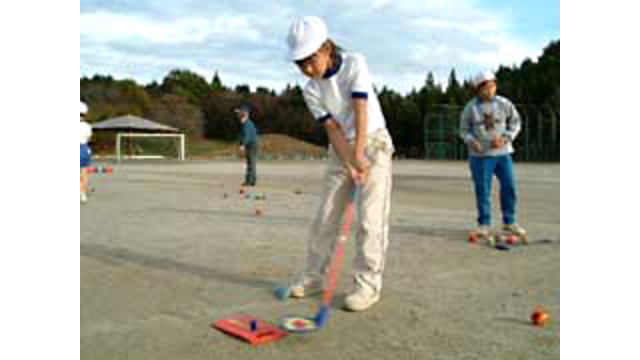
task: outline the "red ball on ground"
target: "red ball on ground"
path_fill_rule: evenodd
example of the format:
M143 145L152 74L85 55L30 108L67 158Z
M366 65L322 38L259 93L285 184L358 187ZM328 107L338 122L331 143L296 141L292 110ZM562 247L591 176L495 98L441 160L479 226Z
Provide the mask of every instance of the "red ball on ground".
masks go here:
M541 327L546 325L550 319L550 316L548 312L543 309L538 309L531 315L531 319L532 323L536 326L540 326Z
M296 320L293 324L296 328L301 329L305 328L306 326L306 322L303 320Z

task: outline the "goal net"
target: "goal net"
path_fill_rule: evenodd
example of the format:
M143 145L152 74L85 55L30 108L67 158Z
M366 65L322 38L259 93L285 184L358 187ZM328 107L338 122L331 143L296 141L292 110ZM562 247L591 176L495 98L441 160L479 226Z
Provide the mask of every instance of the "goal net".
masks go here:
M118 133L116 137L116 152L117 160L128 159L172 159L185 160L185 141L184 134L126 133Z

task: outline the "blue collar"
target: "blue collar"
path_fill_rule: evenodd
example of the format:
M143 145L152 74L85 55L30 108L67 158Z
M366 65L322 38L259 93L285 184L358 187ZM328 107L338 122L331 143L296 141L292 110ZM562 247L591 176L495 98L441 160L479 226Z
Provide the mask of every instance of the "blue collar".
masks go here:
M342 64L342 56L338 53L336 56L336 61L334 65L331 69L328 69L323 76L324 79L328 79L334 75L339 71Z

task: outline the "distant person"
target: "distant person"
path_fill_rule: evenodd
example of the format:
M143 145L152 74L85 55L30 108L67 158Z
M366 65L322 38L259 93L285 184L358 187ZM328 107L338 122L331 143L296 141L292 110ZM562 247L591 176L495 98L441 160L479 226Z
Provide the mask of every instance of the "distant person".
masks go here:
M245 180L242 186L256 186L257 178L257 163L256 165L258 149L258 134L254 123L250 118L250 107L247 105L243 105L235 110L241 125L240 140L240 151L245 154L246 162L246 167Z
M88 181L87 168L91 163L91 151L88 144L92 134L92 127L85 121L88 110L87 105L81 101L80 104L80 202L83 203L87 201Z
M495 75L491 72L482 72L475 77L474 84L477 94L464 108L460 121L460 136L468 147L471 173L474 184L478 217L478 227L475 234L492 244L496 241L491 230L491 196L494 173L500 182L500 201L502 213L503 232L513 234L519 237L526 237L526 230L517 224L516 211L516 182L513 169L512 154L514 150L513 143L521 128L521 120L516 108L511 101L504 97L495 95L497 89Z
M369 308L380 300L382 288L382 280L387 250L392 180L392 157L394 149L364 55L340 50L328 35L328 29L322 19L311 15L295 21L291 26L288 38L289 58L304 75L309 78L303 92L306 104L314 119L325 128L330 142L329 159L323 180L324 186L315 220L310 230L308 241L305 269L301 277L290 286L290 297L303 297L323 289L323 280L326 275L341 228L343 214L355 188L359 188L356 207L359 213L356 223L356 253L353 264L354 274L354 289L345 299L345 309L352 311L361 311Z

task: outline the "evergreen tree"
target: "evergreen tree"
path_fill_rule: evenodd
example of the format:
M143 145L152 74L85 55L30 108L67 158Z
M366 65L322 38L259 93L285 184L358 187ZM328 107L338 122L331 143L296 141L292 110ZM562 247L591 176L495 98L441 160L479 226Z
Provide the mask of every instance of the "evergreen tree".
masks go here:
M223 91L224 89L224 87L220 78L219 75L218 71L216 71L212 79L211 84L210 86L212 91Z
M176 69L171 71L164 79L160 87L163 94L172 94L184 97L191 103L198 106L211 89L204 78L197 74L188 70L180 70Z

